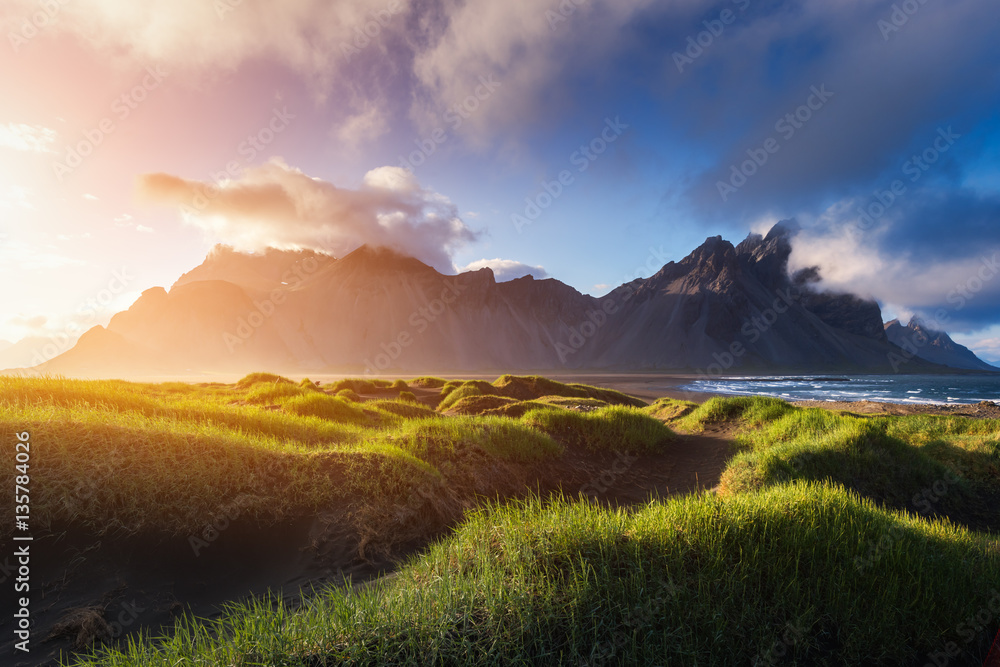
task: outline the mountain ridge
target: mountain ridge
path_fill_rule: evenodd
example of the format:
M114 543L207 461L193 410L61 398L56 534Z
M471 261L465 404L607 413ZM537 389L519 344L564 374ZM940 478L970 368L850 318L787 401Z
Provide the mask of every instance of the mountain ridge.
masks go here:
M721 373L782 370L887 372L900 348L888 340L878 304L855 296L817 291L818 269L807 269L790 276L787 269L796 223L784 220L764 235L750 234L736 246L719 236L709 238L682 260L668 262L651 276L622 284L603 297L589 296L553 278L538 279L528 276L500 283L489 268L448 276L416 259L385 248L365 245L340 258L311 251L271 251L250 255L219 246L169 288L148 288L130 308L115 315L106 328L94 328L72 349L40 366L38 370L70 374L94 371L115 348L125 351L134 373L247 372L263 368L293 372L393 373L427 371L589 370L594 371L657 370ZM908 372L942 370L920 357L908 363Z
M885 323L885 329L888 339L902 349L909 359L915 356L930 362L954 368L992 372L1000 369L978 358L971 350L953 341L947 333L927 327L919 317L912 317L905 328L897 318Z

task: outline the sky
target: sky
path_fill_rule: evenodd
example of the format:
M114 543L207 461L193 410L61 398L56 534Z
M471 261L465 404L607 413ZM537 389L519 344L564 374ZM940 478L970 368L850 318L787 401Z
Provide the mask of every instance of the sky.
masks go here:
M685 256L711 235L737 241L791 217L803 226L793 248L792 269L819 265L824 287L878 299L886 319L918 315L992 362L1000 361L1000 45L994 36L1000 5L980 0L723 0L719 2L628 0L284 0L4 0L0 19L0 341L45 336L66 347L85 330L129 306L145 288L170 285L220 242L251 252L265 247L312 248L339 256L366 242L398 248L447 273L490 265L501 280L527 274L558 279L595 296Z

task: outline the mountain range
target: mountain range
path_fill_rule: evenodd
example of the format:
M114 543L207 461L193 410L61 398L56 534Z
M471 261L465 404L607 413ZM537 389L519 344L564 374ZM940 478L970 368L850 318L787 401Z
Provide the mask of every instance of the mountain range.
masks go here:
M969 349L953 341L947 333L929 328L918 318L912 318L905 327L896 318L885 324L885 330L888 340L907 352L930 362L954 368L983 371L997 371L997 368L980 359Z
M780 371L893 372L893 356L902 354L899 323L884 325L878 304L849 294L833 294L816 289L821 277L815 267L789 275L788 262L795 223L779 223L765 236L753 233L737 245L713 236L683 260L666 264L654 276L625 283L601 298L586 295L555 279L537 280L530 276L498 283L489 268L448 276L413 258L384 248L363 246L340 259L312 251L269 251L248 255L218 245L199 266L180 277L169 290L159 287L146 290L128 310L114 315L107 326L88 330L70 350L36 367L38 371L78 376L185 374L207 372L243 373L263 369L281 372L375 373L540 370L670 370L712 374ZM906 372L941 372L945 366L970 370L996 370L938 331L934 341L909 355Z

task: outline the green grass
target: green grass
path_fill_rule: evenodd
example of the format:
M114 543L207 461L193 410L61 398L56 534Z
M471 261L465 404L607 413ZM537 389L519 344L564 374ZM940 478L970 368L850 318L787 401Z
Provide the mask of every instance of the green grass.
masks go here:
M698 403L667 398L660 398L642 410L654 418L667 422L679 419L689 414L698 408Z
M417 378L416 378L409 381L409 385L430 389L441 389L447 382L445 379L431 376L422 376Z
M556 457L562 454L562 446L543 432L509 419L497 417L457 417L449 419L425 419L409 421L389 438L392 443L422 459L438 466L445 461L452 461L471 452L481 452L497 459L526 463Z
M363 410L351 403L340 398L318 393L295 396L284 403L283 409L293 414L306 417L316 417L335 422L353 424L365 424L369 422Z
M251 389L245 394L245 400L250 403L266 405L280 403L284 399L295 397L301 397L307 394L307 390L297 385L279 382L267 383L262 383L253 384Z
M32 516L36 526L74 522L91 528L185 532L202 525L223 505L239 498L244 516L261 524L346 506L363 517L387 517L419 488L431 489L434 505L454 531L405 564L396 576L372 588L314 591L299 610L262 600L234 606L214 622L186 619L162 640L137 639L80 663L103 667L144 665L535 664L859 664L922 665L953 641L963 653L948 664L980 664L1000 621L1000 542L994 532L1000 489L1000 422L949 417L882 417L795 408L780 400L751 397L709 400L701 406L663 399L648 407L614 404L618 397L533 377L447 384L451 411L478 410L476 415L449 415L403 399L388 380L352 380L328 388L383 396L359 403L261 373L236 386L0 378L0 430L30 432L45 465L32 463ZM725 470L718 493L676 497L618 511L579 499L527 499L487 504L459 521L465 508L521 490L530 473L578 448L595 453L654 453L682 432L697 433L711 427L734 433L739 451ZM968 642L966 621L992 604L997 609ZM0 464L12 469L13 451L0 452Z
M361 398L354 390L350 389L342 389L336 392L336 396L342 399L354 402L361 402Z
M242 378L236 383L238 387L243 388L250 387L259 383L275 384L273 383L294 384L293 381L283 376L265 372L255 372L247 375Z
M588 399L600 401L606 404L642 407L646 405L643 401L617 391L580 384L566 384L538 376L525 376L503 375L492 383L476 380L461 382L448 382L442 388L443 399L438 406L438 410L447 411L460 400L480 396L498 396L521 401L533 400L545 397L558 397L566 399Z
M731 460L720 481L720 491L729 494L746 493L794 480L826 481L843 485L888 506L925 514L938 514L981 523L974 515L982 515L991 497L1000 497L1000 421L930 416L867 416L837 413L821 409L803 409L770 400L714 399L678 422L688 424L697 419L714 420L720 415L736 415L741 428L736 441L743 451Z
M700 495L653 503L632 512L610 510L584 502L529 500L475 511L454 534L408 564L388 583L363 591L326 590L298 611L263 601L234 606L219 622L182 622L171 636L154 645L139 641L83 664L95 666L204 664L249 665L429 664L454 665L668 664L729 665L756 664L923 664L922 658L956 641L967 660L973 650L980 656L993 636L986 630L967 643L961 633L963 621L989 607L1000 581L1000 555L994 542L954 526L887 512L839 487L815 483L798 483L727 498ZM887 533L894 536L878 567L858 570L854 562Z
M349 389L359 394L377 394L392 386L392 381L381 379L363 379L353 378L351 379L345 379L334 383L332 389L335 393L345 389Z
M485 395L476 391L451 399L457 394L461 394L464 390L460 388L451 394L448 398L448 404L444 407L438 406L438 410L450 414L479 415L486 411L513 404L520 403L515 399L494 395Z
M673 432L660 421L650 417L637 408L621 406L608 406L589 412L577 412L555 408L533 409L524 414L520 421L569 444L599 451L654 452L674 438Z
M403 401L397 400L376 399L364 403L365 409L373 409L381 413L409 419L420 418L437 418L442 417L438 413L431 409L418 403L407 400Z
M483 396L501 396L501 393L489 383L482 381L474 380L462 383L447 393L437 407L439 411L446 411L462 399Z
M235 385L146 384L117 381L83 381L54 377L30 379L0 377L0 427L10 432L29 431L37 441L46 443L45 465L32 469L32 514L40 526L73 521L97 531L112 529L188 532L236 498L246 502L246 516L266 523L312 513L332 503L355 501L375 505L395 502L430 477L443 476L435 462L449 460L456 483L448 492L467 501L506 487L515 473L508 467L560 456L563 447L543 430L509 419L449 419L411 399L354 402L269 374L251 374ZM0 464L13 467L13 449L0 451ZM463 456L438 456L446 440ZM493 471L485 486L475 487L470 480L482 480L482 470ZM378 379L377 390L393 385Z
M781 399L758 396L741 396L729 398L713 397L683 416L676 424L680 427L694 432L702 431L708 424L736 420L746 425L755 426L774 419L794 409L791 405ZM686 406L691 405L686 402L672 402Z

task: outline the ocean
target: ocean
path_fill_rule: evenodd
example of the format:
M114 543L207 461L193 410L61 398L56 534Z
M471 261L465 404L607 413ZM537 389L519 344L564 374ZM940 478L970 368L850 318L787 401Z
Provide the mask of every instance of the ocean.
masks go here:
M830 376L819 375L736 377L723 377L704 380L694 380L678 388L687 391L742 395L762 395L778 397L791 401L804 400L833 401L857 401L864 400L903 403L944 404L973 404L983 401L1000 401L1000 374L994 376L956 375L858 375Z

